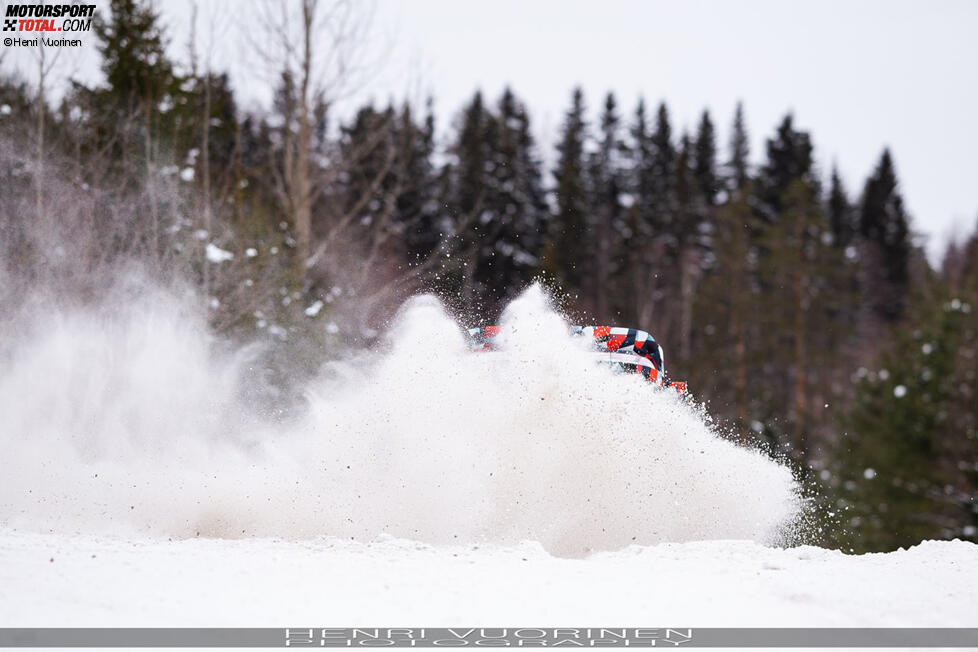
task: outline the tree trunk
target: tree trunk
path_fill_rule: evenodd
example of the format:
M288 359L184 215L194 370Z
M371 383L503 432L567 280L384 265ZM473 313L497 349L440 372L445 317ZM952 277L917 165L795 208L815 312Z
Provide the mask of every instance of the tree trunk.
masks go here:
M312 129L309 91L311 83L312 51L312 30L316 8L314 0L304 0L303 5L303 54L299 98L299 131L296 152L294 199L294 217L296 233L296 256L300 266L300 274L304 274L310 256L311 234L311 217L312 185L310 177L310 156Z
M693 314L693 303L695 292L695 251L688 245L683 245L680 255L680 308L679 331L679 349L681 357L684 363L689 364L691 352L691 339Z
M45 149L45 81L46 73L42 59L36 105L38 113L37 128L37 157L35 177L36 205L36 220L43 221L44 209L43 183L44 175L45 159L44 155Z
M603 323L609 321L607 293L611 291L608 272L609 264L608 258L610 251L609 232L610 228L609 224L610 220L604 220L599 224L598 235L598 247L595 277L592 281L594 309L597 319ZM608 217L605 210L601 210L602 217Z
M748 387L746 361L746 328L740 313L739 307L735 304L733 319L734 323L735 353L735 363L736 367L735 374L735 396L738 418L741 425L740 432L740 441L744 444L748 443L747 427L748 423L748 414L747 405Z
M805 301L806 275L803 269L809 263L805 258L805 228L806 220L803 215L799 215L796 222L795 240L799 255L793 281L793 290L795 307L793 328L794 334L794 355L795 377L794 388L795 438L799 459L804 459L808 456L807 433L807 380L808 370L806 332L807 311Z
M153 160L153 153L151 131L152 116L150 104L148 97L143 103L145 124L144 125L144 150L147 179L147 193L150 205L152 259L159 263L160 251L160 231L157 196L156 195Z
M212 226L210 187L209 146L209 138L211 106L211 99L210 76L209 69L205 75L204 104L204 114L201 149L202 163L201 168L203 191L204 230L211 234ZM210 265L204 263L203 268L203 290L205 297L209 296L210 290Z

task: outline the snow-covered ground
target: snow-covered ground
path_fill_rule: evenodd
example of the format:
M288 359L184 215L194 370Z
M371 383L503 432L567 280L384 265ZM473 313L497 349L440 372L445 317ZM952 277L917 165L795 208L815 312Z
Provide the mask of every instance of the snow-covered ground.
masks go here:
M705 413L668 391L657 391L639 377L601 368L534 287L503 313L499 353L473 354L460 325L430 296L410 301L375 352L358 352L353 362L332 362L303 389L306 408L299 417L279 421L255 410L247 398L254 350L216 346L199 312L164 293L145 290L96 307L21 319L0 345L0 626L569 626L978 626L978 546L960 542L926 542L907 551L863 556L794 545L819 520L806 517L806 503L789 469L758 451L741 448L717 435Z
M554 558L533 542L510 547L437 547L389 538L364 544L327 538L295 542L272 540L145 539L29 534L3 530L0 539L0 626L456 626L463 625L584 626L975 626L978 621L978 546L965 542L926 542L902 552L853 556L812 547L777 549L746 541L707 541L628 548L580 559Z

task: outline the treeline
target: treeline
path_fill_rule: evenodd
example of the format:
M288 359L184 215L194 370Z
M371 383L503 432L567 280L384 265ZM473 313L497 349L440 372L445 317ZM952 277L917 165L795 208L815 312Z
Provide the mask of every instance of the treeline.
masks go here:
M95 87L74 83L57 107L47 101L45 57L38 56L39 83L32 87L6 74L0 86L0 245L7 279L0 301L13 303L44 283L83 301L98 296L122 267L136 265L157 282L190 285L209 311L214 329L235 338L263 334L273 343L266 370L277 383L296 373L295 364L313 369L330 348L371 343L403 298L419 290L436 291L467 321L491 321L506 302L534 279L546 281L574 319L639 327L653 332L666 349L667 368L690 383L694 394L736 439L764 441L823 486L835 516L823 540L860 550L893 548L933 536L978 539L978 316L978 231L949 248L940 269L932 268L914 238L891 153L885 149L865 182L847 189L837 171L816 168L812 135L785 116L758 157L751 154L744 108L737 106L728 143L717 143L714 116L704 110L691 133L676 132L666 104L623 108L611 92L591 111L582 91L574 89L557 138L553 169L544 167L527 108L511 89L494 99L475 93L442 139L429 105L365 105L348 118L338 115L307 60L283 58L273 104L261 113L241 111L226 74L170 60L158 15L137 0L113 0L96 28L104 80ZM315 40L315 21L304 15L296 33L295 52Z

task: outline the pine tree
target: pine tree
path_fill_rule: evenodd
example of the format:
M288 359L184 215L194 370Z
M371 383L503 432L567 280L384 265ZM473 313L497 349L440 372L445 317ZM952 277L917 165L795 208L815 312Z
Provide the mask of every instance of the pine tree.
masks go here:
M623 312L623 318L643 327L651 328L658 257L657 252L657 235L661 239L662 234L657 232L655 207L656 187L654 148L649 130L644 100L639 100L629 132L631 144L629 155L630 166L627 184L631 206L626 209L627 228L625 233L626 241L627 278L623 279L627 286L631 300Z
M728 187L732 190L739 190L746 186L750 178L749 154L750 156L749 139L746 128L743 107L742 103L738 102L732 128L730 144L730 157L728 165Z
M529 114L524 103L519 102L515 122L518 147L515 161L516 175L518 179L517 187L521 189L521 213L518 217L519 225L517 232L523 240L522 246L518 248L522 259L519 263L523 270L523 281L530 281L530 275L535 275L543 269L543 256L551 219L550 209L547 199L547 192L544 186L542 164L532 132Z
M761 276L768 290L763 300L769 306L764 317L766 357L774 363L770 378L782 377L773 390L775 411L777 405L790 406L787 415L791 430L790 439L780 441L792 451L795 458L807 462L820 459L821 453L811 436L819 424L820 411L813 410L828 390L828 376L824 369L834 361L840 338L833 331L832 318L837 309L831 283L832 275L841 263L841 252L830 246L830 225L823 215L816 185L808 179L794 179L782 197L783 207L778 221L764 230L761 244L769 253L761 259Z
M829 194L827 201L827 211L832 230L833 243L837 248L846 249L852 242L856 232L853 208L849 200L837 168L833 166L831 176Z
M698 265L698 237L704 214L706 198L701 194L703 180L698 176L697 153L687 133L681 136L675 171L675 195L676 209L673 223L672 234L675 245L673 275L679 278L673 312L675 316L675 331L678 335L677 340L680 363L689 363L692 344L693 302Z
M138 195L138 205L130 206L137 216L129 234L120 229L117 250L147 253L157 268L167 268L162 259L174 252L164 241L166 232L164 204L169 198L160 191L159 169L173 160L166 154L175 132L176 108L186 101L172 63L168 56L161 19L150 3L137 0L111 0L107 19L97 15L94 26L106 84L91 89L77 83L67 101L84 119L77 129L85 135L78 142L78 155L106 162L102 166L82 168L82 175L95 183L97 175L113 178L112 193Z
M164 136L174 137L174 123L187 101L180 87L182 80L175 74L173 64L167 54L161 19L151 4L138 0L111 0L107 18L96 17L94 27L102 60L101 67L107 85L90 89L76 84L76 92L69 102L80 107L90 122L87 127L95 139L85 144L86 150L108 152L116 164L116 172L153 167L159 155L159 141Z
M716 163L716 141L715 130L708 112L704 110L698 127L693 154L693 168L698 187L699 195L708 208L715 205L720 187Z
M978 223L964 243L954 238L949 242L942 261L942 274L947 281L952 292L959 293L966 293L970 291L978 291Z
M632 226L632 236L646 240L654 234L654 207L656 184L654 164L654 148L649 131L644 100L639 100L633 120L629 128L631 146L629 154L630 162L629 190L632 203L629 213L634 215L636 221Z
M690 379L697 390L721 415L735 423L738 436L745 443L748 438L748 424L753 411L751 398L758 394L748 390L748 379L755 374L757 295L754 247L755 198L749 172L749 145L742 105L738 103L721 184L727 193L727 200L716 208L708 254L703 263L704 275L695 297L694 310L698 341L694 350L695 359L691 365Z
M166 47L159 16L150 4L134 0L110 0L108 20L97 18L95 22L95 32L99 42L98 49L102 58L102 70L108 85L107 94L111 94L117 107L132 113L137 109L146 112L161 100L173 81L173 66L166 54Z
M683 274L681 291L683 316L681 320L680 337L683 352L687 358L692 354L694 329L694 295L697 291L706 266L715 254L713 241L717 228L717 205L721 188L721 182L717 168L717 156L715 131L708 112L704 110L697 131L695 142L692 146L692 174L695 180L695 192L692 201L697 220L691 233L692 238L686 245L680 256L681 268Z
M542 232L545 227L545 205L539 164L535 156L528 115L524 106L507 87L500 100L496 117L496 140L491 143L491 161L489 166L486 193L486 203L491 219L484 226L481 249L474 277L483 289L484 297L498 306L517 292L528 282L538 267L542 246Z
M468 310L479 307L477 299L485 288L477 287L476 273L484 246L488 246L484 234L497 217L491 211L489 179L487 173L494 166L492 146L497 137L498 123L484 104L481 92L477 92L464 110L457 138L449 150L454 159L447 171L446 202L450 227L454 235L453 249L458 253L452 256L451 263L444 271L443 278L449 283L446 290L456 293L461 308Z
M623 251L622 232L624 227L622 206L620 200L623 189L622 155L624 147L620 137L620 119L614 94L608 93L600 119L600 130L596 149L589 160L589 172L591 177L592 197L591 222L588 229L594 236L594 274L585 285L597 318L601 321L606 321L613 317L612 290L614 277L621 271Z
M372 240L379 236L374 230L384 228L395 207L401 181L398 168L402 154L398 147L397 118L391 105L380 111L369 105L359 109L350 125L341 127L339 154L344 173L339 181L337 190L342 198L342 209L334 214L319 214L322 231L316 235L329 238L334 225L348 220L352 225L342 236L342 246L347 248L359 245L365 248L360 254L364 256Z
M845 358L852 359L858 356L861 348L859 340L861 260L859 255L857 214L850 201L837 168L833 166L830 178L829 191L824 203L836 266L824 270L823 274L827 292L831 299L828 306L829 313L822 330L831 337L832 349ZM836 376L833 387L841 388L848 384L850 369L833 370L827 366L827 373L835 372ZM841 389L832 397L834 403L841 403L846 397Z
M696 205L696 200L699 195L699 180L696 173L694 146L688 134L684 132L680 139L674 171L675 179L675 202L676 210L671 231L673 236L677 243L684 244L693 240L698 229L699 221L699 216Z
M675 210L675 195L676 153L672 138L672 131L668 111L665 103L661 103L657 111L655 126L651 136L654 186L653 213L654 217L653 230L657 233L667 232L672 226Z
M500 99L498 112L494 114L487 109L478 93L465 111L457 141L451 150L457 162L452 166L449 205L453 211L458 249L462 254L454 269L459 280L463 307L480 309L490 315L526 283L539 268L546 217L546 208L539 164L536 156L527 112L522 104L508 88Z
M754 212L749 202L751 196L749 184L735 193L731 201L719 207L713 239L713 257L700 289L696 294L694 309L700 342L696 349L697 357L690 366L690 380L700 396L721 414L736 422L739 439L746 444L750 417L756 410L751 404L759 392L749 390L748 379L756 379L757 362L755 358L758 351L754 334L758 311L755 275L751 255Z
M0 74L0 117L0 138L4 145L0 150L0 185L4 189L0 194L0 274L12 270L42 270L46 268L43 243L39 242L34 232L38 216L29 211L24 199L31 191L33 180L22 172L27 166L22 153L28 151L24 125L29 123L34 105L34 97L25 81ZM5 277L5 289L10 297L14 296L12 284L13 277ZM12 151L18 155L11 156Z
M100 13L95 16L94 27L105 84L90 88L79 83L73 83L64 103L66 113L83 116L73 129L78 155L87 157L107 155L118 189L135 189L138 181L125 173L145 170L148 161L154 158L160 134L172 134L170 121L174 114L173 109L183 104L179 84L168 56L160 18L150 4L136 0L111 0L107 19ZM82 170L88 177L103 170Z
M564 291L571 295L579 293L590 272L591 257L588 253L592 248L587 220L589 215L588 189L585 156L585 145L588 138L583 91L578 87L573 91L571 107L565 115L557 148L558 158L554 171L556 211L549 230L546 270L560 282Z
M649 139L651 152L649 209L651 238L648 244L651 259L647 272L651 277L650 295L644 304L643 325L647 325L661 341L669 341L678 331L678 313L672 307L678 305L680 290L680 281L677 240L675 231L678 210L676 193L677 179L677 157L668 110L665 103L660 103Z
M756 256L752 256L755 246L755 187L751 179L749 158L750 149L743 104L738 102L731 131L725 186L730 192L730 200L718 212L713 250L715 261L708 277L704 303L709 307L703 320L715 320L716 324L707 330L703 350L728 362L717 364L719 376L714 378L716 393L734 405L741 440L746 442L748 421L752 411L748 394L748 376L753 375L755 347L748 344L756 340L754 333L756 310Z
M409 265L419 265L431 256L441 241L442 226L439 222L440 210L437 194L437 178L432 160L435 149L435 121L432 103L429 99L425 117L422 124L415 123L410 105L405 103L402 109L398 127L399 171L401 175L402 188L397 198L397 216L407 259Z
M812 180L813 150L809 134L795 129L793 123L793 117L789 112L779 126L775 138L767 140L767 159L759 172L758 188L760 196L764 203L765 217L770 221L776 221L784 205L785 194L792 182L799 179Z
M776 444L790 450L800 459L808 455L807 444L809 432L807 387L809 370L806 363L811 346L806 320L807 305L819 274L816 253L820 247L818 222L821 216L817 199L819 190L812 168L812 146L809 135L794 128L793 119L789 113L778 127L775 136L766 142L767 157L759 172L757 184L758 214L753 234L754 252L757 258L756 280L760 294L759 313L754 321L752 345L766 351L764 365L756 372L764 378L757 384L764 389L756 404L758 421L763 424L767 436ZM785 425L783 420L788 406L792 409Z
M909 225L898 186L896 174L889 150L885 149L876 168L865 185L860 208L859 231L868 249L866 264L870 267L871 280L868 289L875 314L885 320L891 322L900 318L904 313L909 289L909 269L911 248Z
M900 329L893 348L883 355L875 369L861 369L855 403L836 451L841 487L840 505L846 510L852 547L860 552L914 545L925 539L958 537L978 539L978 520L974 508L974 497L978 487L978 473L969 462L978 456L974 405L978 323L970 301L952 295L928 304L912 324Z

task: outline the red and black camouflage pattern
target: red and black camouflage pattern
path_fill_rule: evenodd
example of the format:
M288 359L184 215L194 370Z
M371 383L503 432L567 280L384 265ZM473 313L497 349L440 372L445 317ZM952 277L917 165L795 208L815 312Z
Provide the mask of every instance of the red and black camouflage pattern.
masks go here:
M680 394L686 394L686 382L666 382L662 348L648 332L639 329L605 326L571 326L570 334L592 338L596 352L609 354L606 361L626 371L642 374L648 381L659 386L673 387ZM500 330L500 326L486 326L468 329L473 351L493 351L496 347L496 339Z

